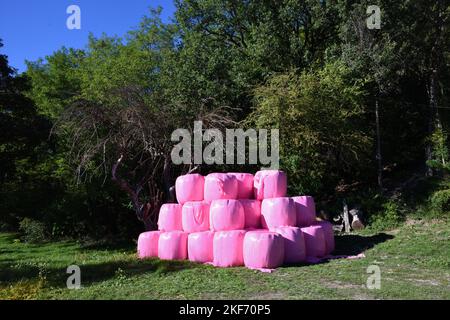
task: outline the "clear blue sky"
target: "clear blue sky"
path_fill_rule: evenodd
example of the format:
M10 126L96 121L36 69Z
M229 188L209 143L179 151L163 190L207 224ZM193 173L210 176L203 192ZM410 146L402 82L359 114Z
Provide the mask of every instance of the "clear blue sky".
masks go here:
M126 32L138 26L142 17L149 12L147 8L160 6L163 8L162 17L164 21L168 21L172 16L175 9L172 0L0 0L0 37L3 41L4 46L0 49L0 53L8 56L10 65L16 68L21 72L26 70L25 60L33 61L50 54L63 46L78 48L83 48L87 43L88 35L91 31L95 36L100 36L103 32L109 35L123 36ZM66 21L69 16L66 12L68 5L79 5L81 12L81 30L69 30L66 26Z

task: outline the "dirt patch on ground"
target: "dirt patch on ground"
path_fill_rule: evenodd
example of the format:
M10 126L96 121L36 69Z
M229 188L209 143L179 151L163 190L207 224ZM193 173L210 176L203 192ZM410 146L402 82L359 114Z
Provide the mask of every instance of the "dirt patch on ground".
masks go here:
M247 299L252 300L281 300L286 299L286 295L284 293L278 292L265 292L260 294L252 296Z
M435 280L425 279L417 279L409 278L405 280L407 280L415 283L421 285L441 286L442 284L439 282Z
M322 283L325 287L335 289L360 289L365 287L363 285L359 285L347 283L345 283L338 281L329 281L327 282L323 281Z

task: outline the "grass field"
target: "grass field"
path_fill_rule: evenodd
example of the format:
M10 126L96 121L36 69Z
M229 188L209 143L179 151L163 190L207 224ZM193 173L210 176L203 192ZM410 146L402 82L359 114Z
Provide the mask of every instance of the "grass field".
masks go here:
M161 261L157 259L136 260L134 243L120 247L82 246L74 242L61 242L36 245L19 242L14 234L0 234L0 299L7 299L450 299L450 222L441 220L425 221L410 220L398 229L383 233L369 233L336 236L338 254L356 254L364 251L366 258L355 260L341 259L315 265L300 265L283 267L270 274L246 269L242 267L225 269L179 261ZM82 289L77 290L66 289L66 267L72 264L80 265ZM369 290L365 285L368 277L367 266L377 264L381 271L381 288Z

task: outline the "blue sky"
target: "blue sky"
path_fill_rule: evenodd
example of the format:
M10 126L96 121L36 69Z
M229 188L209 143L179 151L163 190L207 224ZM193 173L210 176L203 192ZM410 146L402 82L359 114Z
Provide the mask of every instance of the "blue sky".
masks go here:
M142 16L148 13L148 8L160 6L163 8L162 17L164 21L168 21L172 16L175 9L172 0L0 0L0 37L4 46L0 49L0 53L8 56L10 65L16 68L21 72L26 70L25 60L33 61L50 54L63 46L78 48L83 48L87 43L88 35L91 31L95 36L100 36L103 32L109 35L123 36L126 32L138 26ZM69 16L66 12L67 7L71 5L79 5L81 12L81 30L69 30L66 26L66 21Z

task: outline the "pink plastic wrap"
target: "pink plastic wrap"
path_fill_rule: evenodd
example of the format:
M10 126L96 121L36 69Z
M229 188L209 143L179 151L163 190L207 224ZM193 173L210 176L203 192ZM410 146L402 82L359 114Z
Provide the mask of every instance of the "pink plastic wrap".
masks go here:
M221 267L243 266L244 263L243 258L243 242L246 231L244 230L232 230L228 231L219 231L215 233L213 243L213 265Z
M317 221L313 224L318 225L319 225L323 228L325 239L326 249L326 253L327 255L333 252L335 248L335 245L334 232L332 224L328 221Z
M238 189L237 198L240 199L251 199L254 197L253 186L253 181L254 177L252 174L248 173L229 173L227 174L233 176L237 179L238 185Z
M295 207L294 203L292 199L288 197L281 197L279 198L263 199L261 206L261 212L262 218L261 220L263 228L268 229L284 226L296 226L296 216Z
M244 229L245 225L245 215L243 207L239 200L215 200L211 202L210 213L210 226L211 230L216 231L234 230L239 229Z
M255 269L273 269L283 264L284 254L284 241L282 236L275 232L271 232L266 230L247 231L244 239L243 252L244 263L247 267Z
M284 263L296 263L305 261L306 255L304 236L300 228L294 227L280 227L272 229L272 230L280 234L284 239L285 248L285 252Z
M254 177L254 187L255 197L257 200L261 200L271 198L281 197L285 197L287 192L287 178L286 174L282 171L278 170L263 170L257 172Z
M210 206L207 202L203 201L191 201L185 203L182 208L182 227L184 231L189 232L197 232L209 230L210 226L209 224L210 218Z
M311 257L318 258L326 256L326 251L325 236L324 231L322 227L317 225L301 228L304 235L306 251L306 256Z
M295 203L297 219L297 226L302 227L310 226L316 221L315 204L313 197L309 196L297 196L292 198Z
M261 227L261 201L258 200L242 199L238 201L240 201L244 210L245 218L245 229L255 228L256 229Z
M238 181L234 176L223 173L211 173L205 177L204 194L204 200L210 202L219 199L236 199L238 194Z
M160 235L158 245L158 258L166 260L182 260L187 259L187 243L188 233L181 231L171 231L169 232L165 232Z
M205 179L202 175L198 174L189 174L180 176L176 180L175 189L176 187L176 194L177 200L179 204L183 204L188 201L202 201L204 194L204 183Z
M208 262L213 262L213 249L214 231L204 231L202 232L197 232L189 234L188 239L188 256L190 261L203 263Z
M160 235L163 232L159 231L150 231L148 232L144 232L139 235L137 249L139 259L140 258L158 257L158 243Z
M159 212L158 223L158 229L162 231L168 231L183 230L181 221L182 207L180 204L167 203L162 205Z

